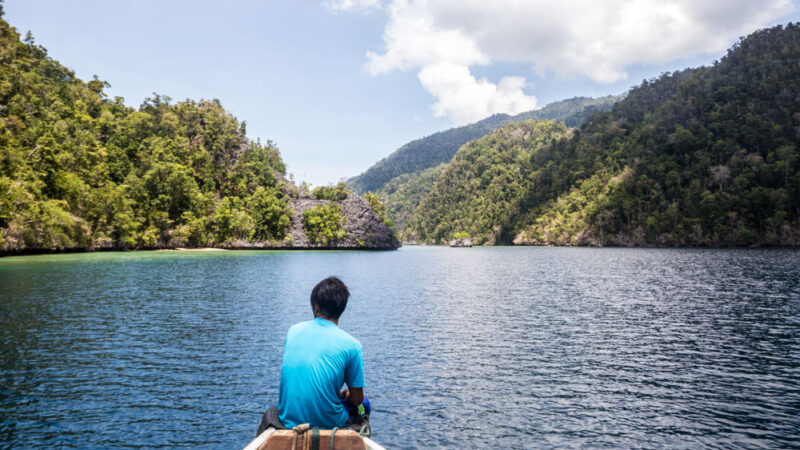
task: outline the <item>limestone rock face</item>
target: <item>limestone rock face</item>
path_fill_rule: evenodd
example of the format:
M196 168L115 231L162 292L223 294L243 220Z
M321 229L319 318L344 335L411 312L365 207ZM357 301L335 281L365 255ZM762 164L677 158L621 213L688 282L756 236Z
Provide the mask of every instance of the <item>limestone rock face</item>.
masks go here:
M366 200L353 194L345 200L333 202L306 197L291 199L290 206L294 212L290 229L291 241L286 243L286 247L293 248L383 249L396 249L400 247L400 243L391 228L384 224ZM303 212L315 206L334 202L338 205L346 219L344 227L348 235L343 239L331 242L326 245L312 243L307 236L303 226Z
M399 248L401 244L397 238L395 231L384 223L366 200L354 194L343 200L339 201L320 200L315 198L307 191L295 186L288 178L276 173L280 188L289 197L290 207L292 211L291 223L286 240L264 242L256 241L236 241L223 247L235 249L274 249L278 248L293 249L360 249L393 250ZM346 232L345 238L324 244L311 242L303 226L303 212L315 206L331 203L338 205L345 218L344 228Z
M449 244L450 247L472 247L473 245L471 238L457 238L450 241Z
M363 245L369 248L376 248L395 249L401 246L393 230L382 221L366 200L357 196L353 195L338 203L347 219L345 227L347 234L346 240L349 246L356 244L357 247Z

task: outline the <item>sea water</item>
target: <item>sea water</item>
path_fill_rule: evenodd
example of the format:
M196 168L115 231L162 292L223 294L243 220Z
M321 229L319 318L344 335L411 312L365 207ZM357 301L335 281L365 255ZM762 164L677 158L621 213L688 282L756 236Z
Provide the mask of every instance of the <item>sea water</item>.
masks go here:
M339 325L364 344L366 395L372 400L374 440L388 447L638 447L800 446L800 250L645 249L407 247L395 252L175 252L100 253L0 258L0 447L170 447L241 448L254 438L261 414L277 401L283 336L291 324L312 318L309 297L312 287L325 276L340 275L353 293Z

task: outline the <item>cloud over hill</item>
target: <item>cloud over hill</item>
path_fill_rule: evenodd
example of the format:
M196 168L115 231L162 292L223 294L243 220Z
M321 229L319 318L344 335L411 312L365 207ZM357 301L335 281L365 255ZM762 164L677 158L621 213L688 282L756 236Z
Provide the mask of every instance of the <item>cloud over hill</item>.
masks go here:
M339 0L328 2L330 8L337 11L376 8L384 8L389 18L383 35L384 47L381 51L367 51L366 70L375 75L398 70L416 70L423 87L437 99L433 109L435 115L448 117L456 123L466 123L500 112L513 114L532 109L537 103L536 98L525 90L527 79L517 74L501 78L497 83L472 75L470 68L499 62L528 64L538 76L583 77L598 82L613 82L627 78L627 68L633 65L662 64L688 57L722 52L736 39L791 13L795 8L790 0L713 0L698 2L691 0L611 0L600 2L589 0L566 0L558 2L502 0L487 2L479 0L397 0L381 3L377 0Z

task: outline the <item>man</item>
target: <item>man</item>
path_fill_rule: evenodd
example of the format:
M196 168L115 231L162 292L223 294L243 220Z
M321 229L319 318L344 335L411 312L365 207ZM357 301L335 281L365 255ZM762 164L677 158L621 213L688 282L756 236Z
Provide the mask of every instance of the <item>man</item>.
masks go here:
M338 327L338 319L345 310L350 293L345 284L337 277L330 277L321 281L313 288L310 301L315 320L298 323L292 326L287 333L284 347L279 394L278 416L284 427L291 428L307 422L312 426L327 429L346 426L353 423L349 411L359 413L353 414L356 421L365 414L363 389L364 383L362 346L357 340ZM346 382L347 387L339 391Z

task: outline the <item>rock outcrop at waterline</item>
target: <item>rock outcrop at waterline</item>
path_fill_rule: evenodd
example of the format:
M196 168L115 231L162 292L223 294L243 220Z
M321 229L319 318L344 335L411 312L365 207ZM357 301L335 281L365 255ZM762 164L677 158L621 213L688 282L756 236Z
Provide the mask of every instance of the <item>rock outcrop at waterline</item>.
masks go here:
M452 239L449 243L449 247L460 247L469 248L473 246L473 241L469 238L454 238L456 239Z
M291 218L291 225L289 229L287 238L284 242L288 248L311 249L366 249L389 250L398 249L401 245L394 228L387 225L384 221L365 199L351 192L345 199L337 201L318 199L307 191L297 187L288 179L280 174L275 174L282 191L290 198ZM342 226L345 237L325 243L314 242L308 235L303 222L303 213L315 207L334 203L339 209L344 218Z
M401 246L392 229L387 226L363 198L353 195L337 203L346 219L344 227L347 234L345 238L331 243L328 247L339 248L361 248L394 249ZM291 233L294 245L304 247L315 247L308 238L302 225L302 212L309 208L329 201L310 199L297 199L292 202L292 207L295 212L291 229Z
M391 250L399 248L401 244L397 238L394 230L384 223L377 214L363 198L353 195L341 201L318 200L305 193L301 193L297 198L291 198L290 205L292 210L291 225L286 239L272 242L238 240L219 247L235 249L268 249L272 248L295 249L362 249ZM315 243L308 235L303 223L303 213L313 207L332 203L336 204L340 209L345 219L343 227L346 234L343 238L324 243Z

